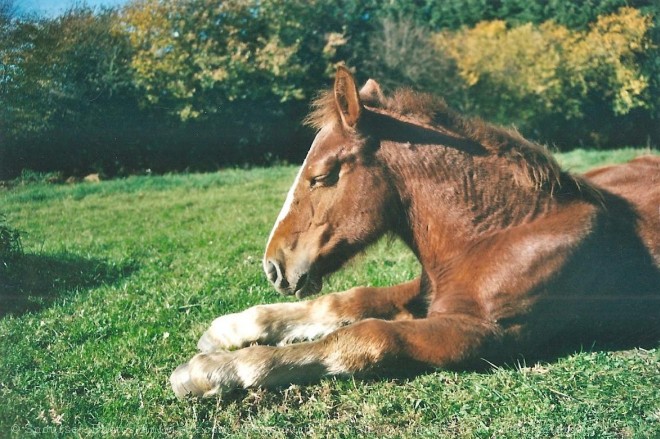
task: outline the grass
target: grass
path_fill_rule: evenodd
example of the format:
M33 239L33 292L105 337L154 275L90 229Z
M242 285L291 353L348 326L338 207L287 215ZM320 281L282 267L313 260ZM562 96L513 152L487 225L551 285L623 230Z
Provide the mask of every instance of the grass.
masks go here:
M12 275L0 280L0 437L274 437L660 437L660 353L657 349L614 352L583 351L546 364L519 364L485 373L439 371L404 380L386 379L365 381L329 378L315 385L271 390L255 389L234 392L222 399L177 401L167 382L170 372L194 353L197 339L214 317L260 303L291 300L278 296L263 278L260 261L265 241L296 170L291 166L267 169L231 170L210 174L137 177L99 183L55 186L33 183L0 192L0 207L13 227L23 231L24 260ZM384 241L329 281L324 291L343 290L358 284L387 285L413 278L419 270L416 261L400 243ZM605 162L626 160L645 151L629 149L606 153L579 151L559 156L563 164L580 171Z

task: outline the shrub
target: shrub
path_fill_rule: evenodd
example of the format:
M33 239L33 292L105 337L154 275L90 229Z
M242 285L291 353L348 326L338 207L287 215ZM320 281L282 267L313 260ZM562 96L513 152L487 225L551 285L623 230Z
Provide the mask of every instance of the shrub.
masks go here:
M456 92L463 89L462 79L458 74L455 61L445 54L439 45L434 44L433 34L429 29L407 17L398 15L385 17L379 20L379 25L371 35L369 42L369 52L364 61L364 68L386 88L391 88L406 86L422 91L439 94L456 102Z
M99 171L109 177L137 172L203 171L244 164L268 164L274 160L297 161L303 157L313 134L299 125L314 94L330 83L336 64L343 62L356 68L361 82L370 76L391 87L404 85L442 95L456 110L478 114L500 123L517 125L526 135L572 147L580 143L604 146L656 143L660 140L660 25L641 13L652 9L648 0L595 0L530 2L523 0L376 1L314 0L231 0L131 1L122 9L93 9L78 5L57 18L15 16L11 0L0 0L0 103L0 180L17 178L23 169L80 176ZM624 3L639 8L624 8L613 14Z
M22 248L20 232L12 228L7 224L5 215L0 214L0 272L4 271L8 268L10 263L22 254Z
M527 23L539 24L550 20L572 29L585 30L601 16L612 14L622 7L628 6L643 10L649 10L652 14L658 7L654 4L655 0L552 0L535 1L523 0L421 0L415 5L412 12L417 19L437 30L442 29L459 29L466 26L471 28L482 21L503 20L510 25L519 25ZM395 4L411 4L402 0L391 0Z
M629 141L642 143L650 128L634 122L640 113L647 114L652 105L649 94L649 79L642 71L637 57L651 49L649 34L651 19L632 8L623 8L615 14L600 17L587 31L572 30L551 21L538 25L528 23L514 28L499 20L482 22L473 28L436 34L436 44L456 62L460 74L467 86L472 111L501 123L515 123L523 132L545 139L557 139L566 146L584 142L589 144L604 145L615 142L623 131Z

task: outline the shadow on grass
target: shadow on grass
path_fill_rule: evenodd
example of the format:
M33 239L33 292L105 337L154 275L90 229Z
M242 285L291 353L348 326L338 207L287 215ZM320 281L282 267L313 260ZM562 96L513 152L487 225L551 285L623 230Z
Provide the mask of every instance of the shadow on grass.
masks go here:
M10 314L17 315L37 311L52 304L54 301L80 291L88 290L103 284L112 284L128 276L136 269L135 264L128 263L120 265L94 258L90 259L71 254L64 253L54 255L32 254L26 254L14 259L8 267L0 267L0 317Z

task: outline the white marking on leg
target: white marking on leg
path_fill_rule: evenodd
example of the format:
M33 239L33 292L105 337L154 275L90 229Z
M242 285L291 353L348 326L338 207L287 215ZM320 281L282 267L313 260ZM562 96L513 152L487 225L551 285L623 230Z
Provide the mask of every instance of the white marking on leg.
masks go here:
M286 329L281 339L277 344L281 346L298 342L308 341L312 341L326 336L343 325L339 322L330 322L328 323L305 323L293 325Z
M324 337L341 327L354 322L337 314L334 308L335 298L338 295L332 294L314 300L298 303L298 315L284 314L284 318L290 319L279 335L279 346L298 342L311 341Z
M246 388L254 386L258 383L263 380L263 376L267 374L263 367L258 367L258 365L242 361L238 359L235 363L235 367L236 375L241 382L243 387Z
M211 352L221 349L228 349L244 347L248 345L268 338L267 328L259 323L260 306L256 306L239 313L230 314L216 318L212 323L208 330L203 334L198 343L198 349L203 352Z
M330 353L323 363L326 369L326 373L330 375L340 375L348 372L348 369L345 363L342 352L335 351Z
M341 327L354 322L350 317L338 315L335 309L337 295L332 294L313 300L294 303L259 305L250 308L242 312L227 315L216 318L198 342L198 349L205 353L215 352L219 350L241 348L254 344L267 344L284 345L298 342L315 340L325 336Z

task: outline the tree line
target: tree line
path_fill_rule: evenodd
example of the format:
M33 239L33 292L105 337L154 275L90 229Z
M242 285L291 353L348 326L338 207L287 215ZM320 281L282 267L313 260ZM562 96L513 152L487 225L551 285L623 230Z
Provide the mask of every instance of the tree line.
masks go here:
M457 110L518 128L523 134L562 149L583 146L602 148L625 145L658 144L660 100L660 27L651 0L584 0L568 2L560 0L415 0L356 0L134 0L120 9L93 9L80 5L54 18L16 15L13 0L0 0L0 179L14 178L26 169L72 175L100 172L113 176L146 171L212 170L225 166L300 160L313 134L300 123L317 91L328 86L336 65L343 62L357 69L359 81L373 76L388 90L401 85L441 95Z

